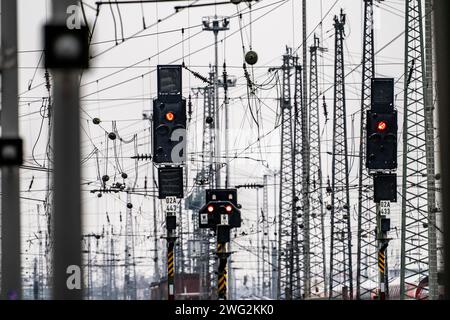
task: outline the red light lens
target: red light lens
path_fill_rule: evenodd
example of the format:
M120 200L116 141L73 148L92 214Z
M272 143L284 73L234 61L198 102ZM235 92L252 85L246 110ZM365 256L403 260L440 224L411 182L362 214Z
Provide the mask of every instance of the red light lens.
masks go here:
M165 116L168 121L173 121L175 117L173 113L171 112L167 112Z
M229 214L233 209L231 205L227 205L226 207L225 205L225 209Z
M387 123L383 121L380 121L377 125L377 130L380 131L385 131L387 128Z
M214 206L213 205L209 205L207 208L208 212L212 213L214 210Z

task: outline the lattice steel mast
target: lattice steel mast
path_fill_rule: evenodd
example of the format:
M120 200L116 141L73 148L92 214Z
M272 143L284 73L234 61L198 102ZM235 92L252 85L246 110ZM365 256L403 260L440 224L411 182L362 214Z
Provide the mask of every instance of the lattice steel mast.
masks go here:
M294 150L293 139L293 128L290 81L291 71L292 50L288 47L286 54L283 56L282 77L281 120L281 153L280 176L280 213L278 239L279 243L278 270L278 291L277 293L278 299L292 300L293 292L293 285L294 275L292 234L293 218L296 214L295 209L296 205L295 196Z
M376 235L374 231L376 228L376 206L372 198L372 179L367 170L365 170L366 160L365 152L366 148L366 113L371 107L371 80L375 75L374 42L373 15L373 0L364 0L364 6L363 52L362 65L361 115L359 162L358 206L358 223L357 254L356 296L357 299L366 294L373 288L368 287L364 288L361 286L370 279L376 281L377 273L377 248Z
M112 224L111 226L109 244L109 265L108 263L109 271L109 286L110 294L109 298L112 300L116 300L117 298L116 274L116 257L114 245L114 230Z
M310 181L309 200L309 204L310 224L309 228L310 238L310 277L311 281L310 292L305 294L312 296L316 296L321 293L327 294L328 290L326 272L326 263L325 226L324 222L325 214L323 208L322 175L321 163L320 114L319 96L318 73L317 51L325 51L320 46L320 41L318 37L314 36L314 45L310 47L310 88L309 92L310 96L309 101L309 148L310 156L309 177Z
M129 192L127 192L127 203L125 233L125 260L124 283L124 300L136 300L137 296L136 287L135 258L134 249L135 245L134 240L133 226L132 209L129 205L131 202L131 196Z
M424 83L425 74L429 82L432 71L432 63L425 65L423 17L421 0L406 0L405 67L404 114L403 141L403 173L402 196L402 225L400 290L402 299L415 294L418 287L418 282L429 276L429 293L431 299L435 299L437 294L436 226L436 216L434 174L434 134L432 100L428 95L432 89L432 83ZM431 54L426 56L431 60ZM428 3L427 8L432 8ZM427 91L427 85L431 87Z
M213 188L216 186L215 181L215 147L215 129L214 86L209 85L201 89L204 98L203 113L203 130L202 153L202 167L197 179L197 184L204 188ZM200 247L200 269L201 289L205 299L211 295L215 284L214 269L215 257L213 253L216 249L216 245L214 237L210 236L210 230L198 228L198 221L196 219L194 233L199 233ZM210 65L209 81L212 85L214 82L214 70Z
M262 218L261 216L263 234L262 237L262 277L263 281L262 286L262 295L265 297L270 297L271 291L271 265L270 261L271 261L269 245L270 238L269 237L269 215L268 192L268 175L263 175L263 197Z
M429 275L429 299L434 300L438 299L438 288L437 237L437 225L436 212L437 214L436 199L435 168L435 149L434 145L435 141L434 124L434 97L433 66L433 12L433 8L434 0L425 0L425 91L426 132L427 152L426 151L427 162L427 188L428 210L429 225L428 226L429 248L429 264L430 268Z
M341 9L340 17L334 16L335 38L335 75L334 98L333 144L332 163L331 238L330 267L330 286L329 295L330 299L352 299L353 291L350 216L349 176L348 155L346 125L346 103L345 90L344 55L343 51L344 29L346 17Z
M293 271L293 299L300 299L302 294L302 288L308 280L305 271L309 264L307 256L310 250L305 247L309 246L309 231L306 227L307 213L307 208L304 200L304 193L306 182L306 175L304 171L305 167L305 149L304 147L306 138L304 132L306 124L304 120L305 114L303 104L303 99L302 68L298 61L298 57L293 57L294 77L294 117L293 119L294 141L293 145L294 149L294 172L295 190L294 197L295 201L292 219L291 235L292 239ZM303 223L299 224L300 218L303 218ZM299 234L299 228L303 231ZM305 242L308 237L308 244Z
M302 0L302 71L301 118L302 142L301 146L302 162L302 191L301 198L303 211L302 215L303 221L303 248L303 273L302 277L303 287L303 294L307 299L310 295L311 288L310 241L310 200L309 196L310 188L310 149L309 128L308 91L308 77L307 73L308 65L307 30L307 0Z

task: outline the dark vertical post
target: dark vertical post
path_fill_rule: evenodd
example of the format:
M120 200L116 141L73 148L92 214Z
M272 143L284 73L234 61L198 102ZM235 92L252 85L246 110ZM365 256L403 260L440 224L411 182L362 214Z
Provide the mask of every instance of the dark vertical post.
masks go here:
M2 255L1 264L1 299L21 299L21 273L20 250L21 245L20 236L20 211L19 188L20 184L19 173L19 168L17 165L3 167L1 173L2 192L1 199L1 251ZM17 103L18 89L17 52L17 1L13 0L1 0L1 63L1 79L2 100L1 121L2 137L7 138L18 138L18 101Z
M442 164L447 164L450 157L450 132L449 127L446 123L450 117L449 106L450 106L448 85L448 76L450 73L448 60L449 50L448 33L449 35L449 22L448 15L450 7L450 2L447 0L435 0L433 13L435 20L434 30L436 43L437 67L438 88L439 114L440 146L442 181L442 191L444 195L450 190L450 167ZM445 299L450 299L450 197L442 196L443 208L444 240L444 262L445 268L444 277Z
M79 91L79 76L77 70L54 69L53 73L54 85L54 173L53 177L54 185L54 203L53 226L54 238L53 281L53 299L82 299L82 289L69 289L66 282L69 276L67 273L69 265L79 267L80 275L82 280L81 255L81 205L80 182L80 136ZM53 0L53 22L60 24L66 24L68 7L77 3L72 0Z

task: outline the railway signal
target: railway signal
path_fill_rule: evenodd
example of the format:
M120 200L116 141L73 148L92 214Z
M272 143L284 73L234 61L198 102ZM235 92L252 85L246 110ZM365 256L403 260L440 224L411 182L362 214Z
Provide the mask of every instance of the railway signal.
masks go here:
M376 204L376 236L378 251L378 268L379 272L378 299L385 300L388 292L386 252L389 242L387 235L390 229L390 220L388 216L390 212L390 202L397 202L396 191L397 185L396 181L397 177L394 172L397 168L397 138L398 128L397 121L398 119L397 112L394 108L394 79L390 78L373 78L371 81L371 109L367 111L366 124L366 166L369 171L369 174L373 175L374 197L373 199Z
M218 272L218 298L225 300L227 299L227 260L231 253L226 251L227 247L226 244L230 242L230 229L241 227L241 217L240 206L237 202L237 189L210 189L206 191L206 203L199 211L200 218L199 221L199 228L207 228L216 231L217 237L217 250L216 254L219 259Z
M181 65L160 65L158 68L158 97L153 100L153 162L158 164L163 163L180 163L185 162L186 157L185 153L186 137L186 101L182 96L182 92Z
M394 84L393 79L380 79L376 78L372 80L372 101L371 110L367 111L366 129L367 135L366 165L369 170L393 170L397 168L397 134L398 130L397 119L397 111L394 110Z
M397 168L397 111L394 110L388 113L378 113L371 111L367 111L367 167L371 170L391 170Z

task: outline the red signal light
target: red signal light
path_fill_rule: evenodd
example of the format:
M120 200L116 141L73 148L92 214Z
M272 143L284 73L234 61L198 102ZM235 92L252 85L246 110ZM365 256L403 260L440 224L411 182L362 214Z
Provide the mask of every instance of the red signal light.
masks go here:
M210 205L207 207L207 211L210 213L212 213L214 210L214 206L212 205Z
M173 112L167 112L165 116L166 120L171 121L173 121L175 118L175 116Z
M226 204L225 209L228 213L231 213L233 209L231 205L227 205Z
M377 123L377 130L381 132L386 130L387 128L388 127L386 122L385 121L381 121Z

